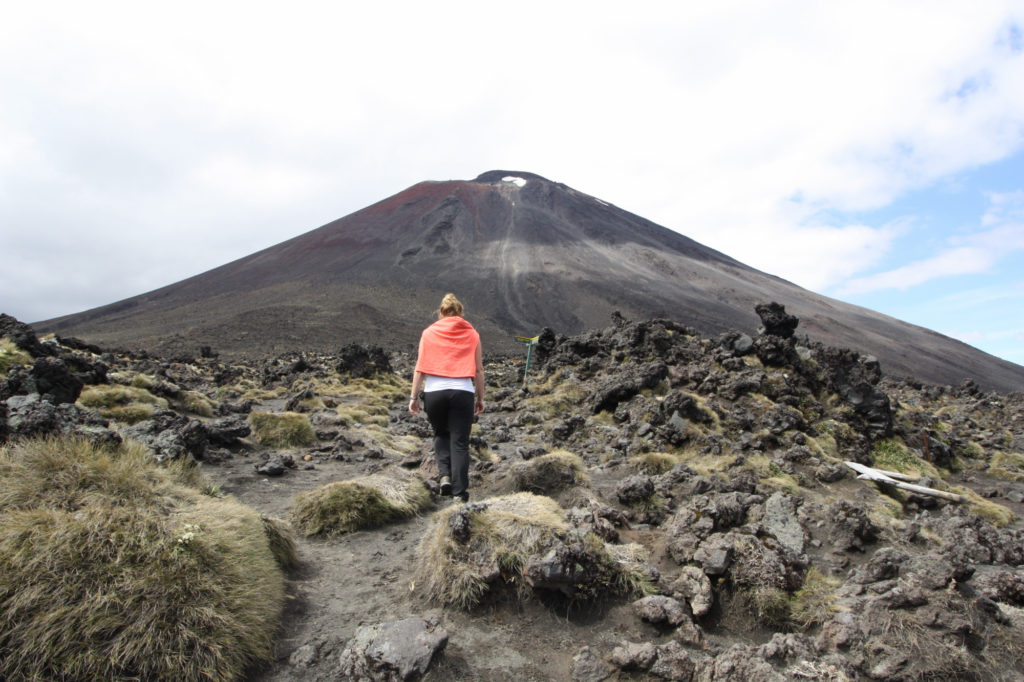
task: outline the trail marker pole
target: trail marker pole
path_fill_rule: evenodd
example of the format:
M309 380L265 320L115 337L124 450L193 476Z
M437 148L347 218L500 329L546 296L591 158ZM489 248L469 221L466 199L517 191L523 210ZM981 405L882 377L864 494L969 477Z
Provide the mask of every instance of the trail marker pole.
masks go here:
M533 346L534 347L539 339L539 335L534 337L516 336L516 341L527 345L528 349L526 363L524 371L523 385L525 386L531 359Z

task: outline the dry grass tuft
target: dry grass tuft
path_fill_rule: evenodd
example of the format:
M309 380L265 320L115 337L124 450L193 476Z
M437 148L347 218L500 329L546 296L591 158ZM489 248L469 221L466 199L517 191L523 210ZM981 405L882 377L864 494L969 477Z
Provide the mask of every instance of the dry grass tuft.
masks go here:
M0 492L0 679L236 680L248 666L271 658L271 644L283 602L283 577L273 557L259 515L233 499L209 497L187 484L197 476L181 464L161 468L138 444L109 448L74 439L19 441L0 450L0 477L5 483Z
M993 476L1004 480L1016 482L1024 482L1024 455L1013 452L996 452L992 456L989 462L988 473Z
M790 600L790 618L798 627L805 630L813 626L822 624L828 621L837 610L835 592L841 584L839 580L825 575L815 566L811 566L808 570L803 584L792 596Z
M680 461L680 458L672 454L660 452L652 452L637 455L629 459L629 463L639 472L653 476L660 475L672 470Z
M293 513L295 524L306 535L336 536L366 528L374 528L399 519L411 517L427 509L432 503L429 491L420 477L402 469L394 468L386 471L345 481L334 482L297 496Z
M297 568L299 563L297 548L292 531L291 525L286 521L278 518L261 515L261 519L270 549L278 566L287 571Z
M5 338L0 338L0 375L5 374L15 367L31 365L33 361L31 356L25 351L21 349L9 339Z
M586 388L575 380L563 380L560 372L551 376L543 386L533 388L533 395L524 401L525 405L530 409L537 412L546 420L561 418L577 410L590 394Z
M621 591L635 593L647 596L658 593L657 578L651 574L648 562L650 555L646 547L636 543L631 543L626 545L605 544L604 548L620 569L619 580Z
M987 520L998 527L1007 527L1015 521L1016 517L1012 510L987 498L983 497L973 490L963 486L952 486L950 490L967 498L971 512Z
M511 471L512 486L515 490L539 493L550 493L577 485L586 485L589 481L584 461L579 455L563 450L557 450L551 453L517 464Z
M174 402L174 407L181 411L183 411L200 416L209 418L214 416L216 409L216 404L209 398L200 392L194 391L183 391L180 398Z
M84 388L79 397L77 403L82 406L97 409L103 417L124 423L131 424L150 418L156 407L168 408L167 400L153 395L148 389L134 386L116 385L92 385Z
M283 448L308 446L316 443L316 436L308 416L299 413L289 412L279 413L253 412L247 417L255 439L261 444L271 447Z

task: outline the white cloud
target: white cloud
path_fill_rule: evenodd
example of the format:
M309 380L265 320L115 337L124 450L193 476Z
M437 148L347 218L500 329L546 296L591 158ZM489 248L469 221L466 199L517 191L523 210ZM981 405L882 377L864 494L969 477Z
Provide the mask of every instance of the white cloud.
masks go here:
M836 293L840 296L856 296L884 290L905 290L942 278L961 275L991 273L1001 261L1016 257L1018 252L1024 249L1024 190L1006 193L988 193L989 207L977 222L980 227L951 235L942 251L932 257L911 262L890 270L866 276L852 277L841 284ZM979 291L972 291L971 296L978 297Z
M943 277L958 275L982 273L988 271L995 263L996 255L987 250L976 248L964 247L946 251L934 257L914 262L889 271L870 276L851 279L839 288L839 296L854 296L877 291L891 289L904 290Z
M994 226L1009 226L1017 229L1017 238L1024 241L1024 189L1012 192L1000 193L995 192L987 194L991 206L982 218L981 223L983 227L990 228Z
M21 3L6 9L0 39L0 224L28 224L36 233L88 231L92 249L120 254L128 283L151 288L257 250L367 205L423 179L466 178L493 168L537 172L661 223L763 270L819 290L875 268L894 247L900 226L830 223L828 212L876 208L910 190L1019 151L1024 123L1024 56L999 43L1011 23L1024 24L1020 3L893 2L825 3L788 1L691 3L521 2L514 7L476 2L320 3L176 3L99 2ZM861 286L906 286L967 264L939 254L882 276L854 279ZM109 302L108 267L98 258L63 266L99 304ZM983 266L985 243L949 243ZM993 202L993 229L1010 225L1007 200ZM13 257L57 271L26 247ZM207 244L217 241L201 263L190 244ZM0 291L12 291L13 275L0 272Z

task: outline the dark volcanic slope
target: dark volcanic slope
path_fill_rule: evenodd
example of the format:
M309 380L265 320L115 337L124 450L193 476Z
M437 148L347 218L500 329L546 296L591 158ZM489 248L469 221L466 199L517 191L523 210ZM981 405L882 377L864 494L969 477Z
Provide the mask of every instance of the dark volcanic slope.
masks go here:
M488 351L513 348L512 335L535 335L545 325L562 334L606 326L614 309L631 318L669 317L711 334L733 328L752 331L760 324L753 310L756 302L778 301L802 320L798 333L879 356L887 373L912 375L933 383L956 383L971 377L985 387L1005 391L1024 389L1024 368L998 359L952 339L855 306L828 299L751 268L686 237L595 198L530 173L491 171L471 181L423 182L367 208L278 245L168 287L93 310L37 324L37 329L79 336L102 345L136 345L171 353L209 345L223 353L274 353L294 349L334 349L348 342L372 342L404 348L414 344L445 291L453 291L467 304L467 315L483 333Z

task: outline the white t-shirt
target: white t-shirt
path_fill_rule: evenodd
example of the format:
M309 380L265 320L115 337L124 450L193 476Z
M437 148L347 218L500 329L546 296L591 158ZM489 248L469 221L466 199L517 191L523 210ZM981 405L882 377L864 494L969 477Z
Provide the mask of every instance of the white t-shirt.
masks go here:
M425 375L424 392L431 392L451 389L456 390L467 391L471 393L475 393L473 381L471 378L454 378L429 375Z

